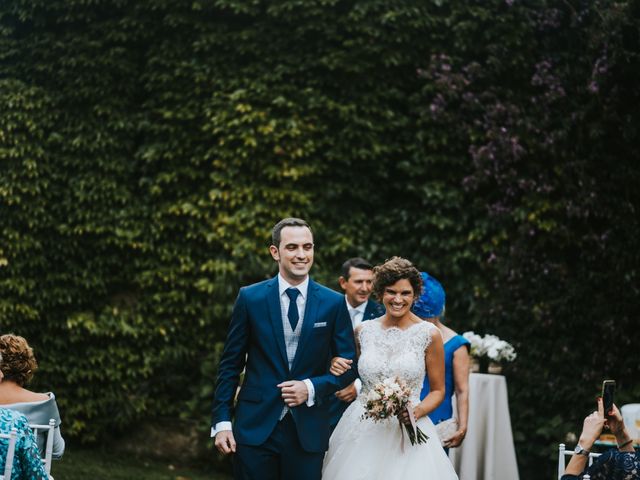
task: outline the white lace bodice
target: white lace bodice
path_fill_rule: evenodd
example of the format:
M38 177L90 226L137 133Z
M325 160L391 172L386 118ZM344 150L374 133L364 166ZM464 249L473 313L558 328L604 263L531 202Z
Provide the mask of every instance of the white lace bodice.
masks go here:
M359 339L361 352L358 364L358 369L363 386L362 393L358 398L364 400L369 390L376 384L387 378L397 376L407 381L412 391L411 401L416 404L420 401L419 397L425 376L425 351L431 342L431 331L437 327L426 321L414 324L404 331L394 326L384 330L380 318L363 322L359 334Z

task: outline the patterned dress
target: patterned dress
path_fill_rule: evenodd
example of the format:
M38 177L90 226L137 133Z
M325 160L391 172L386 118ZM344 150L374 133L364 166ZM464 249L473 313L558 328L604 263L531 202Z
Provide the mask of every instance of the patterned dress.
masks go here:
M13 427L17 429L17 440L15 450L11 480L48 480L48 476L43 465L35 438L32 431L29 427L26 417L22 414L6 408L0 407L0 432L5 433L10 433ZM4 471L9 439L0 438L0 472Z
M585 474L589 474L592 480L636 480L640 479L640 457L638 452L621 452L616 449L611 449L603 454L595 460L593 464L586 469L580 476L566 474L562 476L562 480L577 480L582 479Z

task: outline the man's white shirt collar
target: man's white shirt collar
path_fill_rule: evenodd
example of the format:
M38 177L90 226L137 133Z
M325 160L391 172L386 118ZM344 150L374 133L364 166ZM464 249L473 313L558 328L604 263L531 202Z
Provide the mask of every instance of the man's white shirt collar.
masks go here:
M364 314L368 301L368 300L364 302L357 307L352 307L351 305L348 301L346 295L345 296L345 300L348 310L350 314L356 312Z
M283 277L279 272L278 274L279 295L282 296L288 288L294 288L298 289L302 298L306 300L309 282L309 276L307 275L303 282L295 286L289 284Z

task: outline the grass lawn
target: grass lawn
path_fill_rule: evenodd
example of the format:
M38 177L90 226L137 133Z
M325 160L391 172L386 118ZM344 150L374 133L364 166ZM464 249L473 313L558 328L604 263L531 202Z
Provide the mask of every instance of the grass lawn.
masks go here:
M133 457L125 457L111 452L105 453L98 449L84 449L75 447L66 449L63 459L53 462L51 474L56 480L172 480L228 480L232 478L224 474L216 473L212 470L207 471L205 466L200 469L193 467L179 467L163 461L137 459Z

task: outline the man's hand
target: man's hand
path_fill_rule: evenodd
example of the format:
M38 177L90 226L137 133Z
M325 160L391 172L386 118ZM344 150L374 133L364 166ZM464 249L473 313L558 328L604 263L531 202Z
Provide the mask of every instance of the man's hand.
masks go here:
M295 407L307 401L309 394L307 387L303 381L291 380L280 383L276 387L281 388L282 396L285 403L288 407Z
M219 452L225 455L236 452L236 443L232 431L228 430L229 431L222 431L218 432L215 436L214 443Z
M339 400L350 403L356 399L357 395L357 390L355 386L355 382L348 386L343 389L336 392L335 395Z
M340 357L334 357L331 361L330 369L330 373L336 376L340 376L347 371L351 369L351 365L353 362L353 360L347 359Z

